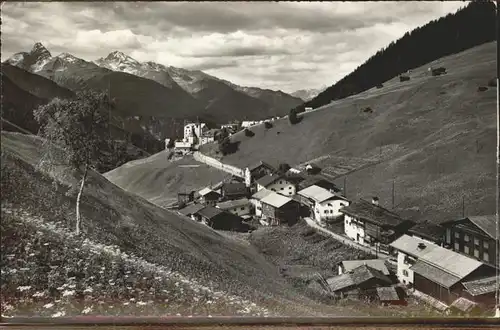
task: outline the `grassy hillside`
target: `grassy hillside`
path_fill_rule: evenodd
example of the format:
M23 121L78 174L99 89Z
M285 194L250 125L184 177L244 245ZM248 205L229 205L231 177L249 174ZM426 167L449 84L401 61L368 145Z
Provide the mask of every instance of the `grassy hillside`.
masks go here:
M439 58L460 52L482 44L496 40L496 10L493 1L471 1L466 7L430 22L407 33L401 38L382 49L349 74L322 92L313 99L298 107L297 110L302 110L306 107L316 108L327 104L331 101L340 99L363 92L399 74L403 74L408 70L416 68Z
M211 184L215 184L221 181L228 176L228 174L207 165L198 162L190 157L186 157L180 160L174 161L168 160L168 153L164 151L147 158L127 163L103 175L118 186L129 192L134 193L160 206L165 206L177 200L177 192L187 192L193 190L199 190ZM197 166L195 167L185 167L187 166Z
M318 305L298 294L280 278L278 270L252 248L225 237L205 226L156 206L117 187L93 171L89 176L81 207L84 238L88 240L88 245L102 244L124 253L129 256L151 264L148 268L152 275L157 269L155 265L167 268L224 295L231 294L252 302L272 313L287 315L339 314L341 310ZM2 207L11 211L15 225L7 223L6 230L13 230L24 240L36 240L37 247L46 239L57 244L61 240L78 242L70 237L41 239L45 230L39 226L34 229L22 229L26 223L35 224L29 219L34 217L43 223L45 227L73 229L75 196L67 185L76 181L74 174L59 166L49 173L39 171L35 167L40 158L41 141L35 137L14 133L2 132L2 148L1 177ZM83 258L80 268L90 261L82 245L81 255L74 251L65 259L63 246L57 245L54 264L58 272L72 270L75 255ZM2 281L2 285L31 286L35 289L41 289L39 282L31 282L30 277L12 277L7 277L12 283ZM96 279L85 277L77 285L79 296L86 294L80 290L88 283L94 284L108 279L92 272ZM15 296L2 296L3 300L22 307L24 302L17 291L14 295L11 287L7 292ZM14 249L13 243L6 241L9 237L2 235L2 246L6 246L8 252ZM69 274L55 276L57 286L65 275L65 281L71 281ZM34 230L41 231L37 240L23 235L34 235ZM48 298L56 301L60 294L54 291ZM43 273L36 268L39 276L52 274L48 269ZM145 287L135 282L144 295ZM45 253L38 252L40 256L53 258ZM67 246L70 251L73 243L68 242ZM29 263L21 267L32 269ZM127 266L117 259L118 265ZM98 261L106 264L111 261ZM23 315L27 312L18 311ZM58 184L52 178L57 178Z
M274 127L268 130L262 125L250 129L255 133L255 137L247 137L241 133L234 135L232 140L241 142L236 153L223 157L223 162L242 167L263 160L275 165L282 161L296 166L312 160L324 169L324 173L336 177L347 173L347 194L349 198L379 196L383 205L391 207L392 180L395 179L395 203L402 214L416 220L427 219L435 221L461 216L462 197L465 196L466 214L494 213L496 126L496 92L494 86L483 92L477 90L479 86L486 86L489 80L496 75L496 43L488 43L460 53L434 61L412 71L410 81L401 83L397 77L385 82L382 89L373 88L363 93L333 102L314 111L303 114L303 119L298 125L291 125L287 118L274 122ZM429 66L444 66L449 73L434 78L426 71ZM203 152L214 155L215 145L204 146ZM370 106L374 112L368 113L362 110ZM338 183L342 187L342 177Z

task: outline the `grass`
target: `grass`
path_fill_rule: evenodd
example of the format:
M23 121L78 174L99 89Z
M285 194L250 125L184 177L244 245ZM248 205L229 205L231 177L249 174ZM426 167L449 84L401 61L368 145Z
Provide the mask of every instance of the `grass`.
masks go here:
M135 256L148 263L151 268L164 267L215 291L254 303L258 306L269 310L270 315L340 315L342 310L325 308L300 294L281 278L277 269L254 249L224 236L205 226L161 208L112 184L96 172L90 172L81 205L83 237L93 245L100 244L113 247L130 256ZM74 227L74 215L75 197L69 185L77 183L77 177L63 166L57 166L51 171L40 171L36 166L40 158L41 142L39 138L16 133L2 132L1 190L3 203L13 210L20 210L30 217L36 217L49 226L57 226L72 231ZM22 300L16 298L11 288L11 294L2 298L12 304L25 304ZM64 257L61 262L62 266L71 268L70 260ZM3 241L9 237L2 235L2 245L14 244ZM30 283L20 283L16 286L30 286ZM19 227L18 235L26 231ZM75 240L70 235L65 240ZM17 222L24 221L16 217ZM351 315L357 315L354 310Z
M191 156L187 156L181 160L173 161L168 160L168 153L163 151L148 158L127 163L103 175L118 186L128 191L136 194L160 206L165 206L177 200L177 192L187 192L193 190L197 191L211 184L215 184L221 181L229 175L224 172L194 160ZM183 167L191 165L199 167Z
M250 138L241 133L235 134L232 139L241 143L236 153L222 157L223 162L242 168L262 160L276 166L282 162L295 166L314 161L326 174L338 178L337 183L342 187L345 179L341 176L347 174L347 197L352 198L378 196L382 205L391 208L392 182L395 179L395 209L404 216L415 221L424 220L439 221L455 218L462 215L462 197L466 203L466 213L470 215L494 213L495 207L496 95L496 90L492 88L477 94L477 87L482 85L491 78L491 74L496 68L496 43L488 43L433 62L412 71L410 81L402 82L396 77L384 83L384 88L374 88L363 93L333 102L316 110L301 114L303 121L292 126L286 117L275 122L273 130L268 130L262 125L251 127L256 136ZM430 76L426 69L431 66L447 67L447 74L437 77ZM214 145L202 146L202 152L214 157ZM360 110L367 107L373 108L373 113L366 113Z

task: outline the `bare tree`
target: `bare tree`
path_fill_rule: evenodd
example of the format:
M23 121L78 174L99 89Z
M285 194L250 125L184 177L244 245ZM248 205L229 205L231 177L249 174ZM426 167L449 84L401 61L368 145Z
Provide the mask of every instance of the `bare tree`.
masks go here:
M34 116L40 125L39 135L44 138L44 147L43 158L47 161L48 165L59 164L67 165L81 175L80 183L76 203L76 235L80 235L81 225L80 204L89 169L93 169L108 156L107 152L114 150L114 145L110 147L111 143L109 125L111 103L107 95L93 91L78 92L75 98L70 100L55 99L45 105L38 107L34 112Z

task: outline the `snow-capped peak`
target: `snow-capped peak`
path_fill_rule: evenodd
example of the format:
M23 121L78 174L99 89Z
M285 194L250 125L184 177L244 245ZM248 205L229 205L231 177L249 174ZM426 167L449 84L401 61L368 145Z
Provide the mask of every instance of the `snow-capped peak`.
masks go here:
M76 57L71 54L67 53L62 53L57 56L57 57L66 62L72 63L84 61L81 59Z
M104 59L104 61L109 62L120 63L127 64L131 64L136 65L141 63L120 51L115 51L111 53Z

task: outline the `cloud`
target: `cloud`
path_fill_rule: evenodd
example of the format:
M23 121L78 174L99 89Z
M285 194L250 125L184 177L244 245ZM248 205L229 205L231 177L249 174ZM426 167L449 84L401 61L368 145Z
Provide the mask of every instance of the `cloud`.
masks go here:
M39 40L55 55L64 51L88 60L105 56L112 51L119 50L141 61L154 61L162 64L203 71L245 86L256 86L283 90L291 92L297 89L318 87L333 84L361 64L378 50L416 27L454 11L464 6L464 2L414 2L168 2L96 2L4 3L2 7L2 58L8 57L19 51L27 51Z

